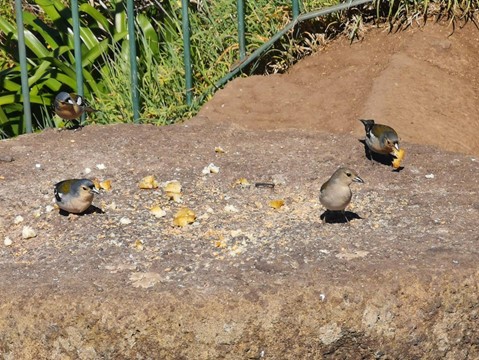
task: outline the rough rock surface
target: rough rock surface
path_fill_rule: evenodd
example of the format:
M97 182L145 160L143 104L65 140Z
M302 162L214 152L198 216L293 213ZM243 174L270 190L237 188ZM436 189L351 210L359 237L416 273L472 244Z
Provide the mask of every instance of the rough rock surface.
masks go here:
M0 352L2 359L390 359L479 359L478 244L479 187L478 48L479 32L471 26L449 35L450 29L436 24L395 34L372 29L362 43L351 45L339 40L294 67L288 74L235 80L217 94L197 118L182 124L160 128L134 125L88 126L78 131L47 131L0 142L0 156L14 160L0 162ZM51 209L54 182L73 177L86 177L112 181L112 190L95 197L94 205L105 212L66 217ZM318 200L319 187L339 165L353 166L367 183L352 185L354 196L348 211L352 221L324 223L319 219L324 210ZM400 134L406 155L402 171L365 159L360 116L392 124ZM181 204L168 199L163 189L143 190L137 185L146 175L154 175L159 183L177 179L182 185ZM195 223L181 228L173 226L173 217L181 207L189 207L197 216ZM166 216L157 218L149 210L159 204ZM203 169L213 162L220 172L204 174ZM268 204L273 200L284 199L284 206L276 210ZM22 238L25 226L32 227L36 237ZM253 185L245 188L234 184L243 177ZM257 182L275 183L274 187L254 187Z

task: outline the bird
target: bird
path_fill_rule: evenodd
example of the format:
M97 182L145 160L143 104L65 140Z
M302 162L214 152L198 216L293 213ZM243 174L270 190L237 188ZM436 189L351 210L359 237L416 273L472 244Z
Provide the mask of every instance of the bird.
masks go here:
M54 102L54 110L57 115L61 118L65 120L74 120L79 118L83 113L87 112L89 113L98 111L89 106L84 100L83 97L73 93L61 92L56 95Z
M91 205L95 194L99 193L92 181L88 179L69 179L58 182L54 187L54 192L56 203L60 209L69 213L80 214L86 211Z
M366 135L365 141L368 149L376 153L383 154L389 154L394 155L399 149L399 139L398 135L394 129L386 125L380 124L376 124L374 120L371 119L369 120L360 119L364 126L365 127Z
M334 211L332 212L340 211L348 223L349 221L345 214L344 210L350 203L352 196L352 192L349 185L354 182L360 183L364 183L364 180L358 175L356 171L346 167L339 167L325 183L321 186L319 198L322 205L329 211Z

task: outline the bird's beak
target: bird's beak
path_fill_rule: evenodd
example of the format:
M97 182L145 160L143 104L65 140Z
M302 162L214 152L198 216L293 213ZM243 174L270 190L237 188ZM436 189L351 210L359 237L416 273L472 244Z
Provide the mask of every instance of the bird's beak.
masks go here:
M358 176L357 175L354 179L353 177L353 182L362 183L364 183L363 179Z
M93 193L98 194L100 193L98 189L95 187L93 187L92 190Z
M397 150L399 150L399 145L400 144L396 143L394 145Z

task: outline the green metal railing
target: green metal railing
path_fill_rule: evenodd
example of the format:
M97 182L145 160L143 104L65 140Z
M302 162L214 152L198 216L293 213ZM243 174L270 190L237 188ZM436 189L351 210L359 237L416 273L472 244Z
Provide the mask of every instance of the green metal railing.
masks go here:
M23 108L25 117L26 129L28 133L32 133L31 109L28 80L28 74L25 42L24 35L24 28L22 10L22 4L21 0L15 0L16 18L17 27L18 31L19 55L20 64L21 68L21 76L22 94L24 107Z
M79 11L72 11L72 17L74 33L73 32L74 40L74 46L75 66L76 78L77 90L76 88L77 94L83 97L84 95L83 83L82 62L81 45L80 30ZM78 9L78 0L72 0L71 3L72 9ZM85 120L85 114L82 114L81 119L82 124Z
M252 62L258 58L279 39L301 22L307 20L368 3L375 0L362 0L348 1L340 4L316 11L301 14L300 0L292 0L292 21L265 43L248 56L246 56L246 51L244 5L244 0L237 0L238 36L240 59L239 65L234 68L221 79L214 84L214 88L219 88L238 74ZM18 33L18 44L21 69L21 76L22 92L26 129L28 133L32 132L32 122L29 92L28 79L22 10L22 0L15 0L16 18ZM135 27L134 0L127 0L127 9L131 80L131 92L134 122L138 124L140 115L139 108L139 100L137 61L135 38ZM193 98L193 81L190 45L190 29L188 13L189 0L182 0L182 24L184 51L185 81L186 86L185 93L187 106L191 106ZM79 13L78 0L71 0L71 6L73 25L75 65L77 87L76 91L79 95L83 95L83 81L81 47Z
M245 58L246 54L245 28L244 4L244 0L238 0L237 2L238 34L238 38L240 53L240 61L241 61Z
M133 108L133 112L134 122L138 124L140 115L139 108L139 102L138 79L138 74L136 58L135 26L134 5L134 0L127 0L127 18L128 22L129 44L130 64L131 88L131 92Z
M354 1L350 1L316 11L306 13L299 15L295 18L290 22L281 30L276 33L272 38L257 49L250 55L242 61L240 63L237 67L232 70L215 84L215 88L219 88L238 74L253 61L259 57L277 41L288 32L301 22L307 20L350 8L372 2L375 0L356 0ZM298 0L293 0L293 13L295 7L294 3L298 3ZM297 10L299 13L299 5L297 5Z
M184 54L185 73L186 91L186 102L189 107L192 103L192 91L193 85L192 70L190 46L190 32L189 25L188 6L189 0L182 0L182 28L183 32Z

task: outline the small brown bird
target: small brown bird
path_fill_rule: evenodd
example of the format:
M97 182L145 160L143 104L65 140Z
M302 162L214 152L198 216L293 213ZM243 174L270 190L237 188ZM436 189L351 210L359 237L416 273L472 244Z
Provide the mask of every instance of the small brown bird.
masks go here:
M369 150L381 154L394 154L399 148L399 139L398 135L394 129L386 125L376 124L374 120L367 120L359 119L363 124L365 128L366 134L365 142Z
M65 120L73 120L77 119L85 112L89 113L97 111L85 103L84 99L80 96L73 93L60 92L55 98L54 103L54 109L56 114L60 117Z
M80 214L87 210L91 206L95 193L98 194L99 192L92 181L88 179L71 179L67 180L64 180L56 184L54 188L54 192L56 203L60 209L70 213Z
M343 167L339 167L333 174L328 181L327 181L321 186L319 199L322 205L329 211L340 211L348 223L349 221L345 214L344 210L349 204L352 197L352 193L349 185L354 182L364 183L363 179L359 177L355 171L349 168Z

